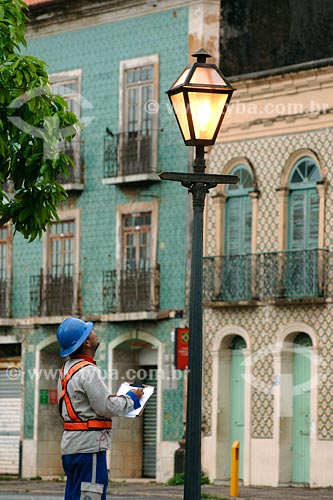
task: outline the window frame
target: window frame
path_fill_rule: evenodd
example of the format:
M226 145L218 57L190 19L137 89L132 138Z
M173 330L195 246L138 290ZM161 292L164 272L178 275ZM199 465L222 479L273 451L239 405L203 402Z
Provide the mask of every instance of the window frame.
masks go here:
M278 251L283 251L288 249L289 208L289 193L290 189L289 184L290 177L293 170L298 161L305 157L308 157L314 160L318 167L321 175L321 181L317 182L316 185L319 196L318 243L318 249L325 249L325 212L326 194L327 182L324 170L316 153L309 149L300 149L295 151L290 155L283 168L280 180L280 185L277 189L278 200L279 222Z
M76 98L72 99L75 104L75 108L73 111L79 120L81 119L82 111L82 95L81 91L82 83L82 69L75 69L66 71L53 73L49 75L50 84L52 92L56 95L59 95L67 101L65 97L61 94L57 94L56 90L54 89L54 85L61 84L65 87L69 83L73 81L77 81L77 90L73 93ZM74 166L71 168L75 168L79 171L80 177L80 182L60 182L66 190L83 190L83 168L81 158L82 154L81 141L81 129L78 127L74 141L73 153Z
M225 254L226 220L226 203L228 195L227 190L227 185L222 184L217 186L212 195L212 207L216 223L216 237L214 241L215 245L215 250L214 254L217 256L221 256ZM259 193L255 171L249 160L245 157L234 157L226 163L222 171L223 174L229 175L238 166L242 165L251 173L253 181L253 189L249 193L252 204L252 220L251 253L255 254L257 250L258 214L258 203ZM206 211L206 218L208 215L208 211Z
M1 239L1 241L6 247L5 265L4 268L6 273L5 282L5 311L6 313L4 317L9 317L11 309L11 290L12 268L12 252L13 248L12 233L12 224L8 223L3 225L0 229L6 228L6 237ZM1 280L1 274L0 277Z
M127 71L132 69L142 68L146 66L153 66L152 91L151 102L155 104L156 111L152 110L152 156L151 160L152 164L150 173L144 173L122 176L122 167L120 164L120 177L130 181L132 176L138 178L137 180L141 180L140 177L145 178L153 177L156 181L157 163L157 159L158 153L157 149L158 139L158 121L159 85L159 53L121 61L120 64L119 99L119 115L118 130L120 135L127 132L126 128L126 119L128 115L128 111L126 76Z
M123 216L138 213L143 213L150 212L151 214L150 248L150 269L155 269L157 265L157 246L158 224L158 203L156 200L145 202L144 201L119 205L117 207L116 233L117 237L116 244L116 268L124 271L124 256L123 251L124 247L123 236Z
M69 210L59 210L58 213L59 221L54 220L53 223L58 223L74 221L74 234L73 243L74 247L73 254L73 310L78 311L79 304L78 301L78 295L80 283L79 277L80 273L80 209L71 209ZM42 271L43 275L43 283L46 283L47 277L50 273L50 269L49 265L51 256L51 250L50 227L48 227L43 238L43 267Z

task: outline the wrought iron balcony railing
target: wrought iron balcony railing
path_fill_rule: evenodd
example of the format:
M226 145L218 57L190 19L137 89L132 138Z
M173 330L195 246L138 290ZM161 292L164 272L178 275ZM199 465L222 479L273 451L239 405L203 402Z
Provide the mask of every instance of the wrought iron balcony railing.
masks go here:
M151 173L155 172L155 168L153 156L154 139L152 131L147 131L146 133L138 132L130 132L113 134L109 131L104 140L104 178L112 177Z
M160 272L158 268L146 270L117 270L105 271L103 274L103 313L129 312L150 311L157 311L159 307L160 281Z
M214 301L235 302L253 300L258 299L258 286L257 277L258 255L247 254L249 255L220 256L218 257L208 257L204 258L204 296L205 300Z
M7 279L0 279L0 317L5 318L9 317L10 315L10 303L11 305L10 296L10 281Z
M79 314L78 308L79 280L79 275L69 276L62 275L58 276L53 276L49 274L42 274L30 277L30 310L31 316L57 316Z
M327 250L313 249L303 250L230 256L208 257L204 258L204 298L208 301L238 302L242 301L257 300L266 301L272 299L285 299L324 298L332 295L332 281L333 277L332 256Z
M59 183L64 184L81 184L84 182L83 169L83 145L81 141L77 139L73 139L72 141L68 142L64 140L60 142L58 148L59 152L67 154L74 161L74 165L68 167L68 177L64 174L59 175L57 179Z
M315 249L308 250L299 250L271 253L265 253L260 256L263 263L260 267L262 275L260 276L261 294L264 297L278 299L323 298L327 297L329 293L329 282L333 279L328 277L332 268L331 263L331 255L327 250Z

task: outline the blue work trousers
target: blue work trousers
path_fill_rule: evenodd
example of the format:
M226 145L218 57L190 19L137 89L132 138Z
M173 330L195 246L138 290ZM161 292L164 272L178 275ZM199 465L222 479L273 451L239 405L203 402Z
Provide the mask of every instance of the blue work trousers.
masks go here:
M62 455L62 460L63 468L67 477L64 500L80 500L81 492L81 482L91 482L92 478L92 468L93 464L92 461L93 453L77 453L75 454ZM96 483L103 484L104 486L103 492L101 500L106 500L106 494L108 482L108 475L106 461L106 451L101 451L96 453L97 458L96 477Z

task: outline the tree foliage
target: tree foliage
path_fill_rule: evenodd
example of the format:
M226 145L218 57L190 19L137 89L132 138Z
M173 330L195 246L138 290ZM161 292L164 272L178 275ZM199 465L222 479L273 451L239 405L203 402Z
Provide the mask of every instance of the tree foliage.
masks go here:
M21 53L21 48L26 47L25 26L27 21L26 6L22 0L0 0L0 226L11 220L15 230L31 241L37 237L41 237L46 227L57 215L57 205L68 196L63 188L57 181L60 174L68 175L68 170L73 164L72 159L65 154L58 151L59 141L73 139L79 125L77 117L67 110L67 104L63 98L52 93L45 63L37 58ZM4 189L6 184L12 186L11 190Z

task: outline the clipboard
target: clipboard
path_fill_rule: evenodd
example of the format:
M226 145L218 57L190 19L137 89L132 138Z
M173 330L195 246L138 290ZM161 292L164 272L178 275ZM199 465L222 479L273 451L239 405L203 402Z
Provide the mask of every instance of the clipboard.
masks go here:
M143 412L148 401L154 392L154 387L147 385L142 385L143 390L143 394L139 400L141 405L139 408L132 410L123 416L133 418L140 416ZM120 386L117 392L117 396L126 395L128 391L134 388L138 388L139 387L127 382L123 382Z

